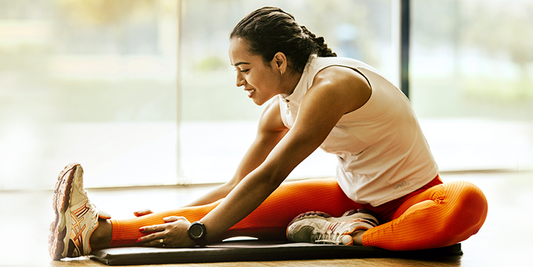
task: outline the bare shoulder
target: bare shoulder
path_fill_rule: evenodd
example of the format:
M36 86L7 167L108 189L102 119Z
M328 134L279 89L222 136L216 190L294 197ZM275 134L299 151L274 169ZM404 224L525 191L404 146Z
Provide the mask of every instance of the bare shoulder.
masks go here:
M355 70L347 67L339 66L331 66L322 70L316 74L313 80L313 84L309 91L309 92L322 97L334 97L338 99L338 103L344 105L346 113L356 110L367 102L372 92L370 85L367 80L362 74Z
M323 69L316 74L313 81L313 85L315 84L327 82L337 84L346 84L357 88L362 87L370 87L366 79L361 73L354 69L348 67L340 66L330 66Z

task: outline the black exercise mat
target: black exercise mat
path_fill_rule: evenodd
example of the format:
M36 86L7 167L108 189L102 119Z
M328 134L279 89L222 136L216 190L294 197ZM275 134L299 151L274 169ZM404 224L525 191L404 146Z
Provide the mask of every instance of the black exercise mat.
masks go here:
M216 262L251 261L291 260L312 259L370 258L429 258L462 255L461 244L442 248L413 251L390 251L378 248L357 246L343 246L323 244L277 242L252 241L232 241L209 245L204 248L164 248L134 247L112 248L94 251L90 258L108 265L164 264L169 263L193 263Z

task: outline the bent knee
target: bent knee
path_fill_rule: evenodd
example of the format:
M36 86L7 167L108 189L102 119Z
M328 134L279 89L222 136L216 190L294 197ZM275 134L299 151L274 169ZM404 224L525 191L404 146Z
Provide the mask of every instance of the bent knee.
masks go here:
M449 209L449 219L457 232L470 232L472 236L481 228L486 218L488 211L488 205L486 197L481 190L475 185L469 182L459 181L461 182L453 182L448 184L448 192L449 196L447 205Z
M457 198L457 203L458 207L462 209L466 209L474 211L486 211L488 206L487 200L484 194L479 187L469 182L461 181L449 183L449 192L446 192L453 197Z

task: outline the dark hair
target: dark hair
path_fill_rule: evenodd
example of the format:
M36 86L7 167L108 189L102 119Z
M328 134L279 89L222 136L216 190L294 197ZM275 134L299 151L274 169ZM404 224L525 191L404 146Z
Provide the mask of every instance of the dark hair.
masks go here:
M249 51L253 54L262 55L264 62L270 62L277 52L283 52L288 59L290 67L299 72L302 72L311 54L316 54L322 57L336 57L336 54L327 45L323 37L318 37L312 33L304 26L297 23L292 15L279 8L273 7L263 7L252 12L241 20L235 27L231 33L230 38L240 37L247 41L249 47Z

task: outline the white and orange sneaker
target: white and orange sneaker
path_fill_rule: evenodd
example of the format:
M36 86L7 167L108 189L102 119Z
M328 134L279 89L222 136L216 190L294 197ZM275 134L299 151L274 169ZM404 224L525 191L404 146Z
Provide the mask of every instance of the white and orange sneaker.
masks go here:
M342 217L333 217L328 214L321 212L309 212L303 213L294 218L289 225L286 231L287 237L290 241L297 242L319 243L341 245L353 245L353 240L351 234L358 230L367 230L378 225L378 220L366 210L353 210L346 212Z
M83 170L80 164L76 163L71 163L64 168L59 175L58 180L55 186L53 198L53 207L55 214L55 219L50 226L49 245L49 253L54 260L58 260L66 257L77 257L87 255L91 252L89 241L91 235L98 225L98 218L109 219L110 217L107 213L98 210L89 200L86 192L83 187Z

